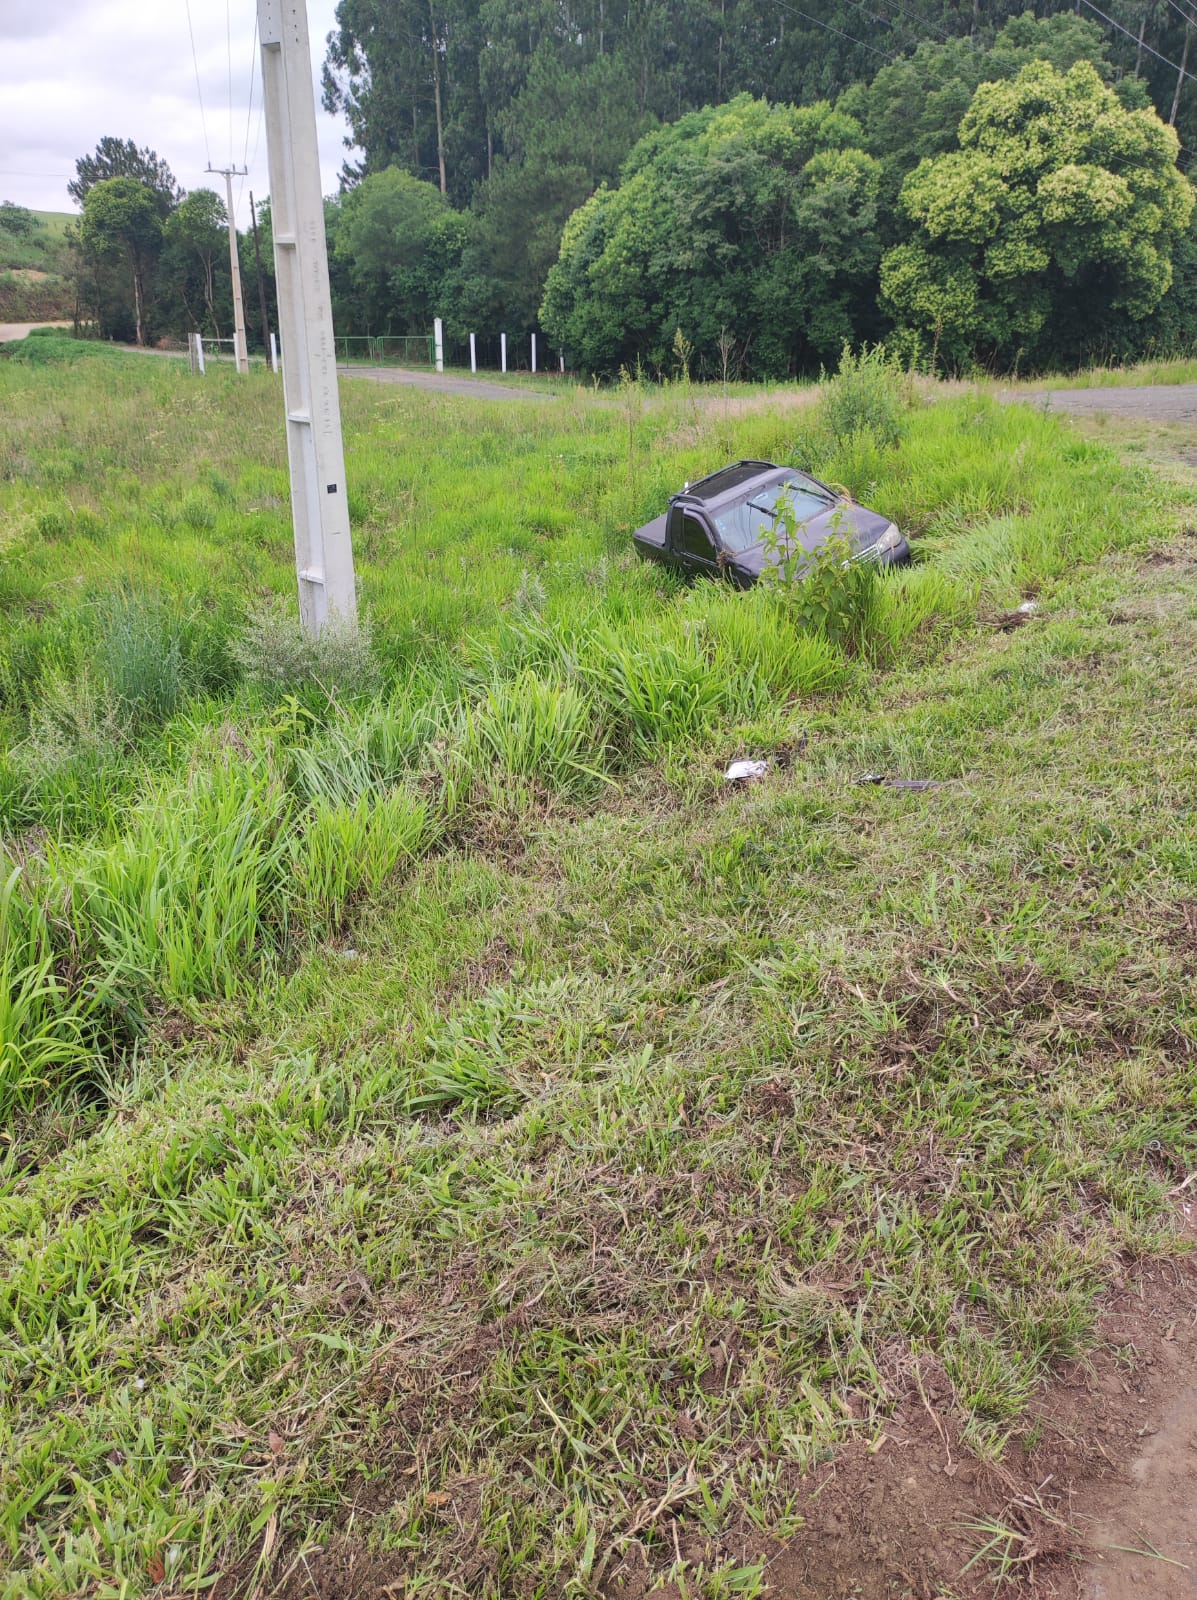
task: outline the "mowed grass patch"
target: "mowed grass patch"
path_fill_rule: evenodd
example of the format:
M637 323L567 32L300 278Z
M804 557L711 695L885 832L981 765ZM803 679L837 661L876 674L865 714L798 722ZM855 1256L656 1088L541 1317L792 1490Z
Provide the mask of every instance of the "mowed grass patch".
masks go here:
M1176 1248L1167 1194L1192 1158L1189 757L1185 740L1195 643L1183 565L1140 568L1122 551L1165 537L1176 497L1041 415L967 399L913 413L903 443L883 456L859 438L835 455L792 417L746 416L734 453L794 455L900 517L930 557L883 588L871 651L851 661L758 595L683 589L626 562L626 532L711 446L658 448L668 416L626 412L577 394L518 414L405 397L345 386L373 661L305 657L263 623L276 673L235 645L250 592L292 584L278 472L248 458L278 420L229 374L203 391L145 361L148 395L243 411L244 435L109 436L116 477L79 475L98 522L35 524L46 488L38 459L3 488L17 540L43 539L41 589L18 562L10 570L22 650L5 713L18 774L48 685L137 711L111 717L118 749L93 809L29 808L11 834L5 953L20 963L9 1048L0 1322L5 1593L268 1587L345 1539L411 1593L530 1594L594 1590L630 1552L706 1597L760 1588L762 1555L801 1530L800 1477L846 1438L875 1436L918 1358L942 1369L948 1423L987 1459L1032 1430L1036 1396L1056 1360L1088 1348L1103 1287L1130 1255ZM135 552L151 598L95 649L97 609ZM771 778L739 794L721 783L726 759L777 753ZM916 794L856 782L867 773L940 781ZM1007 634L1003 608L1031 592L1040 612ZM144 647L146 626L179 643L161 657ZM55 375L56 404L82 400Z

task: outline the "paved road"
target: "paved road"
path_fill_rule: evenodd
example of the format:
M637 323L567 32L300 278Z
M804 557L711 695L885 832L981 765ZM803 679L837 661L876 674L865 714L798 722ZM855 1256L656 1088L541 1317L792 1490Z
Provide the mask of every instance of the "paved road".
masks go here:
M0 323L0 343L15 341L25 338L33 329L41 327L71 327L72 323L68 320L43 321L16 323Z
M485 379L443 374L396 367L372 367L355 365L338 366L338 373L343 377L364 378L377 382L397 384L457 396L501 400L506 399L539 400L557 398L553 390L511 386Z
M1017 396L1045 406L1047 410L1086 414L1098 412L1165 423L1181 423L1197 419L1197 384L1145 386L1116 386L1045 391L1033 395Z

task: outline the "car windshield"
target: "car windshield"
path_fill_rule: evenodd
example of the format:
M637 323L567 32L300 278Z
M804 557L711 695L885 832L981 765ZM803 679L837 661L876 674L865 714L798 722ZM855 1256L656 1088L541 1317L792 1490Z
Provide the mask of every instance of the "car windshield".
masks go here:
M778 502L785 498L788 503L787 517L800 524L825 511L835 500L829 493L809 480L794 478L761 489L716 515L714 520L723 547L733 553L744 552L759 543L767 531L775 527L778 515Z

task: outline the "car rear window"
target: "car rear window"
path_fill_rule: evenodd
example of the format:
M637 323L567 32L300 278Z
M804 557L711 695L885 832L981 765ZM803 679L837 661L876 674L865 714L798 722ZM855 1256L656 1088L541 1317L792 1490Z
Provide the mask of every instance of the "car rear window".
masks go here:
M760 489L715 515L714 519L721 541L727 550L734 553L743 552L758 544L767 532L776 526L778 502L785 496L788 501L787 516L797 523L802 523L826 511L834 502L833 497L807 479L795 478Z
M687 493L704 501L712 500L734 489L740 485L756 479L771 469L765 464L750 461L725 468L687 486Z

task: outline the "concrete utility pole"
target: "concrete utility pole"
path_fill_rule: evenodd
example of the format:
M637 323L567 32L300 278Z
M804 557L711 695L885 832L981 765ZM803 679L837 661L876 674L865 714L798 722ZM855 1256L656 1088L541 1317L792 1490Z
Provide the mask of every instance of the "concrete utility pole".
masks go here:
M283 382L301 618L309 633L316 634L333 619L350 626L356 625L356 600L317 141L306 0L257 0L269 161L273 238L283 363Z
M230 260L235 321L234 348L237 368L240 373L247 374L249 370L236 229L235 225L232 186L232 176L244 175L247 169L233 166L221 169L209 166L206 170L211 173L218 173L224 176L226 181L227 207L230 247Z

